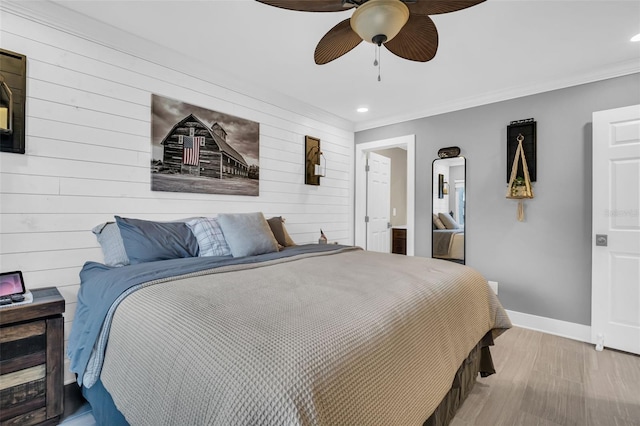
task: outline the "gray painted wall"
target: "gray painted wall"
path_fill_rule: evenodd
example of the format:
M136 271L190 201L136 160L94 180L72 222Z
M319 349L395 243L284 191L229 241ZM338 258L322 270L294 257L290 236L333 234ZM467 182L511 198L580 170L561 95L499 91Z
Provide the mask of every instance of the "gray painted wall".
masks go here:
M411 134L416 134L416 226L415 253L419 256L431 256L431 164L440 147L459 146L467 161L467 198L466 251L467 265L477 269L488 279L498 281L501 300L506 309L586 325L591 323L591 292L592 112L640 103L640 73L548 92L364 131L356 133L356 144ZM525 201L525 222L518 222L516 218L517 201L506 199L506 127L511 121L535 117L537 124L537 181L534 185L535 199Z

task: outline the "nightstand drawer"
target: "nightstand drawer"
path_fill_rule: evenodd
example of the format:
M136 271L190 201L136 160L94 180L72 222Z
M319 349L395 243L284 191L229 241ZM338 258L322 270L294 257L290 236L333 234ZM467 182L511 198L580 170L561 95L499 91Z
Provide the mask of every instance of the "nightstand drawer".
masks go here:
M21 305L0 310L0 386L0 425L18 425L57 424L63 409L63 324L64 300L55 288L33 290L34 301L30 304Z
M0 390L6 389L7 375L14 372L45 363L46 359L46 321L35 321L33 322L12 326L7 326L0 328Z

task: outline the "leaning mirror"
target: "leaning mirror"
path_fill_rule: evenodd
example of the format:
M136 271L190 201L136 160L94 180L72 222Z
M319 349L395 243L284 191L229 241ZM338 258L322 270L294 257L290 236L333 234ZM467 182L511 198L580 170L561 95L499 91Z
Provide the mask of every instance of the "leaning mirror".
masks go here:
M466 159L462 157L454 157L452 158L440 158L433 161L432 168L433 179L432 204L432 257L452 261L463 264L465 263L465 199Z

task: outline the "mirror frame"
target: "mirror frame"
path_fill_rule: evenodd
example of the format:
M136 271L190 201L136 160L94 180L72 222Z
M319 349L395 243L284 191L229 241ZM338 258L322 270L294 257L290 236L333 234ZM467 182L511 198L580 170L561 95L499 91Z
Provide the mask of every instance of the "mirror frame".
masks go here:
M431 193L432 209L432 215L438 213L435 208L437 201L450 196L452 192L455 193L455 184L446 182L450 179L435 169L438 161L444 161L451 162L451 160L462 161L464 173L464 187L465 191L464 204L462 207L462 213L464 220L462 226L463 230L462 240L463 244L462 251L462 259L436 257L434 255L435 244L433 218L432 219L432 242L431 246L432 250L431 257L438 259L450 261L462 264L466 264L466 216L467 212L466 205L466 187L467 159L463 156L457 156L453 157L435 158L432 163L432 189ZM445 184L449 186L448 191L445 191Z

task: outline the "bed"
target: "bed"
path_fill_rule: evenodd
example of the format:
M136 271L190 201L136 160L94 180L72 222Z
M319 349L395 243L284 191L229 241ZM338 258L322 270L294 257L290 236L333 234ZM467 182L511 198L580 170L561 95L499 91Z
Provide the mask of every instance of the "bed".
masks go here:
M432 214L432 256L441 259L453 260L459 263L464 263L465 257L465 240L464 227L454 219L451 212L438 212Z
M464 246L465 239L464 234L464 228L460 228L456 229L434 229L432 234L433 242L433 257L443 259L464 260L465 251Z
M369 252L350 246L310 244L294 246L280 246L278 250L244 256L189 256L114 266L88 261L82 269L78 304L67 351L74 371L99 424L170 425L180 424L215 425L335 425L344 424L373 425L447 425L479 373L493 374L489 348L495 338L511 326L508 317L484 278L472 268L438 260Z

